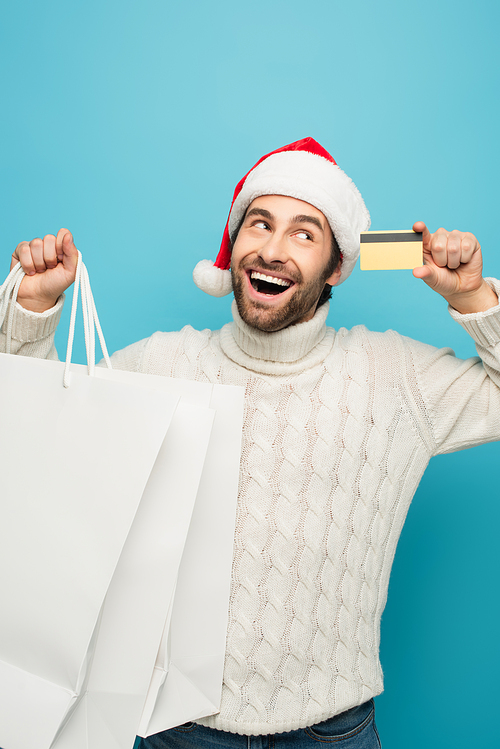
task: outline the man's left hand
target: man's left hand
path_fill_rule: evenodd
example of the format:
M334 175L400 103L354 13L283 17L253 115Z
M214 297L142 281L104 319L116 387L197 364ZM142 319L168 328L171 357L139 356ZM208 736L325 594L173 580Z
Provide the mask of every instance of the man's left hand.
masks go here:
M480 244L474 235L468 232L448 231L441 227L432 235L424 223L419 221L413 225L413 231L422 232L424 266L413 269L413 276L421 279L435 291L440 294L458 311L465 314L488 310L499 303L497 296L484 280L482 276L482 257Z

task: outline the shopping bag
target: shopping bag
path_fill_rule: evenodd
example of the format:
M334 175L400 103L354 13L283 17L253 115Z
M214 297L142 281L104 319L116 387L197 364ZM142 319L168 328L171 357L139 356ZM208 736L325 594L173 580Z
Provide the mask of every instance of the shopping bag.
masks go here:
M93 377L88 374L69 373L69 364L0 354L0 406L2 437L0 461L2 520L0 524L0 596L2 611L0 618L0 745L7 749L41 749L49 747L59 727L85 687L96 642L102 604L150 474L177 405L177 397L145 387Z
M131 749L147 694L150 701L157 691L150 684L151 676L158 673L154 666L163 630L168 631L171 614L178 609L177 594L182 588L191 606L176 614L182 626L191 627L193 616L198 623L189 640L192 657L188 669L181 662L180 679L192 678L192 690L181 703L176 699L167 707L175 725L183 722L186 711L196 718L219 711L225 647L243 409L243 389L153 376L147 376L151 381L180 396L181 400L152 473L131 532L125 546L106 599L90 678L85 697L54 743L53 749ZM210 413L216 415L187 538L193 547L191 554L191 577L198 581L196 586L186 587L182 574L173 567L171 546L180 545L180 532L172 522L187 501L192 501L196 482L200 478L194 467L196 448L201 435L199 410L201 406L211 405ZM148 548L155 548L154 558L144 558L143 550L146 539ZM156 547L150 528L160 529L162 522L166 530L159 533ZM133 373L119 372L115 375L126 380L138 376ZM149 520L149 526L137 524L142 512ZM168 672L168 679L176 679L178 675L175 666ZM148 587L157 594L148 598L145 591ZM197 550L200 535L207 537ZM186 567L185 549L180 568ZM163 476L158 475L158 467L163 463ZM208 632L200 639L200 632L205 626ZM107 378L107 369L97 374ZM206 587L198 598L199 586ZM160 730L168 726L162 721Z
M103 608L92 666L85 692L53 744L54 749L132 749L166 616L175 588L178 568L203 466L203 459L210 436L214 412L207 408L191 407L180 403L153 470L109 588Z
M191 720L217 713L220 709L235 528L245 393L244 388L149 376L170 392L177 394L183 403L210 406L215 416L201 479L179 571L174 599L170 601L156 661L140 723L136 730L139 735L147 736ZM113 374L127 380L135 375L127 372ZM109 377L109 370L99 370L99 376ZM172 425L167 440L173 435Z
M147 736L191 720L217 713L220 707L234 539L237 491L238 487L244 402L244 389L239 387L226 387L215 385L209 405L216 410L215 422L196 503L180 567L174 601L163 634L147 699L138 732L142 736Z
M148 694L141 724L146 724L156 703L155 723L149 734L186 720L218 711L221 690L240 451L244 389L99 369L88 367L97 378L147 387L181 399L151 473L138 511L109 586L92 643L92 663L64 715L51 745L55 749L129 749L139 728L141 711ZM174 646L166 658L163 644L157 657L162 632L168 632L171 615L180 634L173 637ZM90 292L86 304L86 341L93 350L90 317L95 308ZM182 559L179 585L174 599L178 568L188 528L190 541ZM25 735L17 734L13 748L30 749ZM28 737L41 749L40 734L35 728ZM71 379L82 369L73 364L64 374ZM198 600L206 620L201 620ZM195 514L189 524L196 496ZM208 620L208 628L199 625Z

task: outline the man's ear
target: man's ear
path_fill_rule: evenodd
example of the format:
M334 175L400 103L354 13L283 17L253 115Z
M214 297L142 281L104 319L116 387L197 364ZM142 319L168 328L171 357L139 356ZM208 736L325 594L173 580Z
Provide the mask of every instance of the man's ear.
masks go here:
M341 269L342 261L340 260L335 270L330 277L326 279L325 283L329 284L331 286L336 286L338 283L340 278L342 267Z

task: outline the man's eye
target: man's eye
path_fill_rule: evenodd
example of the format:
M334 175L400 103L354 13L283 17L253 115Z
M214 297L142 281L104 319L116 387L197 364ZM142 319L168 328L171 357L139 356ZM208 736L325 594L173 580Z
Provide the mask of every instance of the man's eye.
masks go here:
M308 232L302 231L297 232L296 235L294 235L301 239L312 239L312 237Z
M266 222L262 221L259 221L255 222L254 226L258 228L268 229L268 225Z

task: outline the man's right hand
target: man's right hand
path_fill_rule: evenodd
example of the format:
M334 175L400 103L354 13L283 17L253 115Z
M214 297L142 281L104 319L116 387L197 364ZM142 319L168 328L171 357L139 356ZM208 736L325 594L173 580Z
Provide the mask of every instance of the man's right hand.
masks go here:
M28 310L39 313L47 310L53 307L62 293L72 284L75 279L78 255L71 232L61 227L56 236L48 234L43 239L35 238L30 242L24 241L19 244L12 256L11 270L19 261L26 274L19 288L18 299L19 304Z

